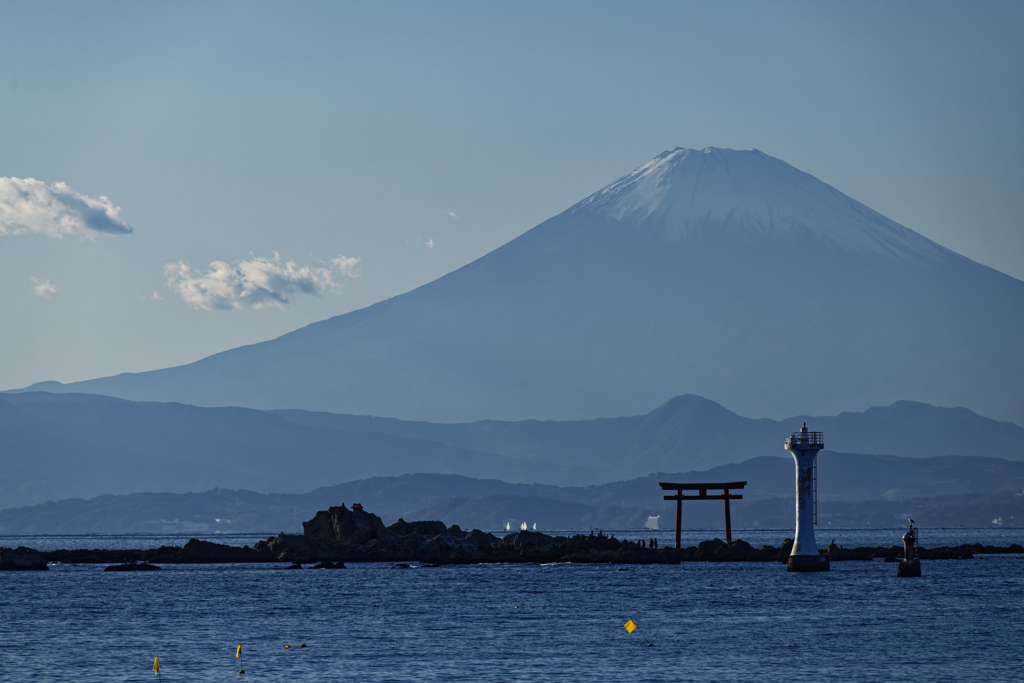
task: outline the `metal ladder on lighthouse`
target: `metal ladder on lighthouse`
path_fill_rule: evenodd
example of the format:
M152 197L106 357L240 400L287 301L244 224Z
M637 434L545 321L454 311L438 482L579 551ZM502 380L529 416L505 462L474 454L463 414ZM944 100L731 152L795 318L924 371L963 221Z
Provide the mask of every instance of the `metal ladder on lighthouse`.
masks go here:
M818 510L817 487L817 475L818 471L817 458L815 458L813 464L813 490L812 494L813 498L813 523L816 527L818 523Z

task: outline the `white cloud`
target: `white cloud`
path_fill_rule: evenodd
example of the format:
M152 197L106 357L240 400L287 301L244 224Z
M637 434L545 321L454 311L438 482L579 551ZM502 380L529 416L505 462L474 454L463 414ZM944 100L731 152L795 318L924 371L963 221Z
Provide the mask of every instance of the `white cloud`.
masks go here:
M330 262L338 268L342 275L354 278L360 275L357 266L361 261L361 257L347 257L340 255Z
M418 250L422 247L425 247L429 250L433 249L435 245L433 238L423 241L422 235L418 234L414 239L406 239L405 244L412 246Z
M333 268L337 268L342 276L357 277L356 265L361 259L340 256L330 261L327 267L299 267L292 261L281 262L279 254L275 253L273 259L254 257L231 265L222 261L214 261L206 273L195 270L183 261L166 264L164 268L168 286L179 294L186 303L203 310L258 309L268 306L283 308L289 304L289 296L295 293L304 293L318 296L323 293L340 290L340 285L333 280Z
M51 294L57 293L57 287L47 279L43 279L32 276L30 277L34 284L34 290L37 295L46 298L50 298Z
M145 296L147 295L136 295L137 300L161 300L162 298L158 291L154 291L151 295Z
M461 220L460 216L451 211L448 211L447 214L451 217L456 220Z
M0 177L0 235L15 235L27 233L36 233L52 237L77 236L83 239L95 239L96 233L117 234L128 234L134 231L120 217L120 207L114 206L110 199L104 196L94 199L76 192L61 182L50 185L31 178L27 179Z

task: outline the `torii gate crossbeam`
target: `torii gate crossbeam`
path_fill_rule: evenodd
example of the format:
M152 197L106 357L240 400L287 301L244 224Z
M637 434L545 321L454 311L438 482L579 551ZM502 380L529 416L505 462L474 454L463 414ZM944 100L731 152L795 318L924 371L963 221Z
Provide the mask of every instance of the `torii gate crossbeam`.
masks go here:
M683 500L724 500L726 535L726 542L731 544L731 529L730 500L742 499L742 495L736 494L730 494L730 490L743 489L747 482L719 483L676 483L658 482L662 489L666 491L675 491L676 495L665 495L664 500L676 500L675 547L680 549L681 541L681 504ZM708 490L722 490L721 494L708 495ZM682 491L697 491L698 495L684 495Z

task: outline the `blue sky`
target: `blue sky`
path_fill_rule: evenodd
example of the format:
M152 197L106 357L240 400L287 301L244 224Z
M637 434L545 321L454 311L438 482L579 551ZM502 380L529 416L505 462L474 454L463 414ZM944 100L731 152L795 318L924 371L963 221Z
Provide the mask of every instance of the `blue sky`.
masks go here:
M0 31L0 177L34 180L32 204L8 209L7 233L0 232L0 389L51 379L69 381L180 364L374 303L434 279L501 245L668 148L710 146L760 149L818 177L891 218L980 262L1024 280L1024 132L1023 4L1017 3L505 3L32 3L6 4ZM22 196L28 186L8 181L0 197Z

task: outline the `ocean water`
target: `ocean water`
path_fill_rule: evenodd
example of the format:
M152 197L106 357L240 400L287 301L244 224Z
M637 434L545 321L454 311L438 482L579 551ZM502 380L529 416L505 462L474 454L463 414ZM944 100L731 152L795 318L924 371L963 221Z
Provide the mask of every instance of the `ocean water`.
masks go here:
M924 561L921 578L897 579L895 564L877 561L834 563L831 573L789 575L781 563L688 563L666 566L561 565L492 565L403 569L384 563L353 564L346 570L281 570L279 565L170 565L162 572L106 573L97 565L56 565L48 572L0 572L0 681L151 681L153 657L160 655L162 681L750 681L838 680L997 681L1024 680L1024 559L1004 554L963 561ZM108 537L63 537L83 539L84 547L112 547ZM1020 542L998 529L992 544ZM234 655L237 644L243 645L244 676ZM627 634L622 624L634 619L642 630ZM43 547L45 537L34 537L33 547ZM0 537L0 545L12 545L10 537Z

